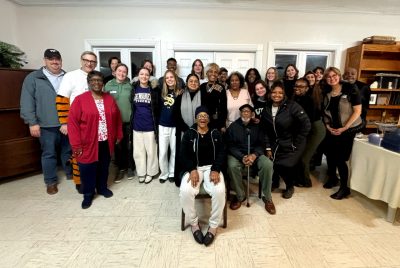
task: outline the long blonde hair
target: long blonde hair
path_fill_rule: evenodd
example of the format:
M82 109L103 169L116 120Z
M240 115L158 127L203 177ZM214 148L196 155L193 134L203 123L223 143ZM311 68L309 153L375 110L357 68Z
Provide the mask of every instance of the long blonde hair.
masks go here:
M167 70L164 75L163 80L162 90L161 94L162 98L165 98L168 94L169 89L166 83L166 76L169 72L170 73L174 76L175 82L174 88L173 91L175 96L177 96L181 94L182 93L182 89L179 88L178 81L178 77L174 71L168 70Z

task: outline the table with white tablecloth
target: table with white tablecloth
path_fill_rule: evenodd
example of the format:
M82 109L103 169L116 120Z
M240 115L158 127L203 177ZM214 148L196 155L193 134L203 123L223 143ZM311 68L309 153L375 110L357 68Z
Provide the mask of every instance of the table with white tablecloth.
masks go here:
M400 154L372 144L367 141L355 138L351 158L351 167L350 188L359 192L374 200L380 200L386 202L388 206L387 221L394 222L397 210L400 206Z

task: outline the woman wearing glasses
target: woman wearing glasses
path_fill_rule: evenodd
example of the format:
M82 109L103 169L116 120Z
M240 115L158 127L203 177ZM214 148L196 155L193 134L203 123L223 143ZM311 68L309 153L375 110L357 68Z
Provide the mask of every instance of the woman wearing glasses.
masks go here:
M338 169L340 180L340 187L338 191L330 196L331 198L340 200L350 195L350 190L347 185L348 181L348 167L346 161L348 161L352 150L353 142L356 132L362 127L361 110L361 98L357 89L351 84L341 81L341 75L340 70L334 67L330 67L325 71L324 76L326 83L324 90L325 94L323 100L323 105L324 121L327 131L325 142L325 147L327 159L328 171L328 181L324 184L324 188L330 189L338 184L339 180L336 174L336 169Z
M184 212L188 215L191 226L191 231L196 242L209 246L214 240L222 215L225 204L225 187L223 175L221 171L225 157L224 145L219 131L208 127L210 120L207 108L205 106L201 106L196 109L195 114L196 122L183 136L180 156L184 173L180 188L180 201ZM202 183L205 191L212 197L211 206L211 215L209 221L209 227L205 237L201 231L195 208L195 197L199 192Z
M112 191L107 188L108 171L110 160L110 156L113 152L115 144L123 138L121 114L115 101L108 93L103 93L103 74L97 71L90 71L87 77L89 91L77 96L72 104L69 112L68 129L68 134L74 157L76 157L79 167L81 179L83 196L82 208L86 209L90 207L95 194L102 195L106 198L113 196Z
M311 128L310 132L307 137L305 149L301 158L301 163L299 163L299 171L297 179L295 183L296 186L305 187L311 187L312 185L310 174L310 161L317 148L324 138L326 133L324 124L321 119L320 103L319 101L315 101L310 93L310 88L308 80L304 78L301 78L296 81L294 89L294 99L304 110L308 116L310 120L311 124Z

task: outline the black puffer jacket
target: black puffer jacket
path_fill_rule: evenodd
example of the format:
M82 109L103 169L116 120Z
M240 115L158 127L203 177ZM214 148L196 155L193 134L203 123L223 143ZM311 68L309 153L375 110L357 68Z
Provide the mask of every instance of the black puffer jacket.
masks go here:
M274 156L274 164L280 165L286 167L292 167L297 164L305 148L306 138L311 128L310 120L301 106L293 101L285 100L280 106L277 113L274 122L272 114L272 102L268 102L266 107L263 111L261 120L266 136L266 148L271 148Z

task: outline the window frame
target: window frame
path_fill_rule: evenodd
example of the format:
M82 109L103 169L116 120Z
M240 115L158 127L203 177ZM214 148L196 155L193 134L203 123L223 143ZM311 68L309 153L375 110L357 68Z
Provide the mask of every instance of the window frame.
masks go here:
M121 56L121 62L125 63L127 66L131 66L130 52L152 52L153 64L156 66L154 76L157 77L161 76L161 44L160 40L146 39L84 39L85 46L85 50L93 51L98 57L100 52L105 52L116 51L120 52ZM132 77L132 71L129 67L128 77ZM96 66L96 70L100 70L100 66Z
M328 55L327 63L327 67L334 66L340 68L341 60L342 45L338 44L315 44L297 43L269 42L268 53L267 68L275 66L275 54L281 54L298 55L297 62L296 66L299 68L299 76L304 75L305 69L306 59L307 55Z

